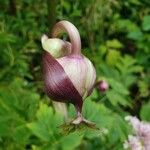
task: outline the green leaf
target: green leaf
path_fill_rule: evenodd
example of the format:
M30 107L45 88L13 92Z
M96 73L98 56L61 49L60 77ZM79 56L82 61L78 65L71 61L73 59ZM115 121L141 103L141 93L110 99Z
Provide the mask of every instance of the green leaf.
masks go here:
M15 129L14 127L14 131L12 135L13 139L18 143L23 144L27 145L26 144L28 141L28 139L31 134L29 130L25 124L23 125L17 126Z
M98 131L93 131L95 130L89 131L86 128L86 130L84 133L83 131L85 139L95 140L97 138L105 143L103 140L106 138L107 138L106 144L109 140L110 143L114 143L119 141L116 141L112 142L112 141L114 138L114 136L117 136L116 139L117 140L121 141L122 138L124 141L127 134L126 129L126 124L124 120L121 116L123 114L119 114L119 115L113 112L104 105L105 104L100 103L96 103L90 100L90 97L86 99L85 103L84 101L83 112L83 116L90 121L94 122L98 128L99 127L102 130ZM74 116L73 112L74 111L74 107L71 105L70 104L69 111L69 115L73 115L72 117ZM104 134L103 130L104 131L105 130L109 133ZM112 131L114 128L116 132L112 133ZM81 132L80 133L81 135Z
M100 45L99 48L100 53L103 57L105 55L107 51L107 47L104 45Z
M117 92L115 93L119 93L124 95L128 95L129 93L128 89L126 88L125 87L121 82L119 82L116 80L109 78L108 81L113 90Z
M113 66L115 65L118 60L121 56L120 52L116 50L112 49L109 49L108 54L106 56L106 61L108 65Z
M56 128L62 124L63 117L59 114L54 113L51 107L49 107L45 104L41 103L40 104L39 110L38 110L36 115L37 119L37 121L30 123L27 125L32 132L34 134L42 140L45 141L52 141L52 140L54 141L58 132L58 128Z
M117 65L115 65L120 72L121 74L124 78L128 76L129 75L134 75L131 73L137 73L142 71L143 69L143 67L137 64L137 60L132 57L128 55L124 55L126 56L122 58L122 56L117 63L115 64Z
M118 48L122 48L123 47L122 43L118 40L116 39L112 39L114 40L108 40L106 43L107 47L117 49Z
M135 40L139 41L143 39L144 37L143 33L139 30L135 31L133 31L128 33L127 37L133 40Z
M136 31L140 28L136 25L138 24L136 24L130 20L128 19L119 19L116 23L117 25L116 26L122 31L133 32L131 31Z
M109 90L106 94L108 99L112 105L117 106L118 104L122 104L124 106L130 105L130 104L127 100L123 95L121 95L115 91L111 90Z
M125 81L123 82L125 87L129 87L128 88L134 83L136 83L137 77L132 74L130 75L128 75L122 79Z
M101 133L102 135L103 129L104 129L108 127L109 128L112 123L113 119L114 118L109 115L113 113L101 103L98 104L90 100L90 97L86 99L83 106L83 110L82 113L84 118L96 124L97 127L100 128L100 131L95 130L91 130L84 128L83 130L85 134L85 137L92 138L100 136ZM74 118L76 114L75 111L75 109L73 105L70 105L69 110L69 116L70 118ZM102 128L102 133L101 131ZM106 117L103 117L104 116Z
M130 66L134 65L137 61L136 59L129 55L125 55L125 57L123 57L122 61L124 65L129 67Z
M40 99L39 95L32 90L28 90L22 86L24 85L22 84L26 84L22 79L18 78L15 79L15 80L11 82L8 86L0 87L0 103L2 104L3 108L4 109L8 112L18 114L19 112L19 116L20 116L24 118L32 120L35 117L35 113L37 109L39 100Z
M68 13L70 11L71 7L70 3L66 1L61 1L61 4L66 10Z
M140 115L142 119L142 120L149 121L150 121L150 102L149 102L145 104L144 104L141 109L140 114Z
M140 96L143 97L148 97L149 95L149 85L148 85L146 80L140 80L139 82L138 80L138 85L140 93Z
M97 99L98 97L98 93L96 89L93 89L93 91L91 95L90 96L91 99Z
M144 16L144 17L142 25L142 29L145 31L149 31L150 29L150 15L146 15L148 16Z
M16 36L12 34L9 34L4 32L0 32L0 44L2 44L15 43L16 41Z
M120 78L120 74L118 70L114 68L113 68L108 65L104 63L103 62L100 66L100 71L98 72L101 72L97 75L102 76L103 74L104 77L111 78L112 77L117 80Z
M143 67L138 65L134 65L136 66L133 66L128 69L128 73L137 73L142 71L143 69Z
M70 134L61 138L60 142L63 150L73 150L78 146L79 146L83 137L83 134L82 134L78 132L73 132L75 133L70 133Z
M129 2L136 5L140 5L142 3L138 0L130 0Z
M85 103L84 102L83 110L83 114L85 118L96 123L97 124L101 127L107 127L107 126L112 120L109 116L111 112L110 110L106 108L103 104L98 104L97 106L97 103L93 102L92 101L87 99ZM105 115L106 118L102 117Z

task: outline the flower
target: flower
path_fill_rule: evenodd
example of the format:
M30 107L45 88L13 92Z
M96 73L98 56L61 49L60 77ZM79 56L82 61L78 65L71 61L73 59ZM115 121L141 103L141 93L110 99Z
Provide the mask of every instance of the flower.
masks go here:
M83 100L88 96L91 94L95 82L96 76L95 68L94 67L90 60L84 56L81 52L81 42L79 33L76 27L71 23L67 21L59 21L54 27L52 31L52 38L49 38L45 35L42 36L41 40L44 51L43 60L43 74L45 89L46 94L53 100L55 101L64 102L68 102L74 104L75 108L76 108L77 114L80 118L79 120L83 121L81 113L82 109ZM71 43L57 38L62 32L66 32L69 36Z
M127 148L129 147L133 150L150 150L150 123L144 122L139 120L137 117L128 116L124 118L126 119L125 120L129 122L132 126L135 132L135 136L133 136L129 135L128 137L128 141L126 141L124 146L126 146L123 148Z
M128 137L128 141L125 141L124 146L125 149L131 148L133 150L144 150L141 142L139 138L140 137L129 135Z

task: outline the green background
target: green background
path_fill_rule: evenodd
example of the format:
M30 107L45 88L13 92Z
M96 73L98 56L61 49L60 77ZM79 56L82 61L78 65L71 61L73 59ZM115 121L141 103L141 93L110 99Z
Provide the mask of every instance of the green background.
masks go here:
M129 134L132 134L132 129L123 118L128 115L132 115L146 121L150 121L150 63L150 0L56 0L0 0L0 150L94 150L123 150L123 144ZM41 45L40 39L42 34L46 33L50 33L53 25L58 21L64 19L70 21L78 28L81 36L82 44L82 53L92 61L96 69L97 75L97 82L104 79L109 83L109 89L105 93L101 93L96 86L91 96L84 102L83 110L83 114L85 118L96 123L96 124L102 131L91 130L84 127L79 127L68 132L61 132L60 125L64 123L64 119L62 115L54 106L52 102L43 92L43 86L41 66L42 62L41 59L43 51ZM75 112L73 105L67 105L69 119L73 119ZM107 133L103 133L103 129L107 130ZM68 39L64 34L63 39Z

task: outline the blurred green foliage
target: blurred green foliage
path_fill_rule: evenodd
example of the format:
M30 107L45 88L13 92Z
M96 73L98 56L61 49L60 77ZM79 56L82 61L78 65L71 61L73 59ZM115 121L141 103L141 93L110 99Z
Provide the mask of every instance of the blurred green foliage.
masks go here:
M96 149L107 150L111 149L116 150L122 150L124 141L130 132L130 129L124 120L125 116L130 114L136 116L145 121L150 121L150 67L150 1L146 0L128 0L124 1L118 0L57 0L53 5L56 7L55 16L51 16L51 11L50 0L45 1L39 0L6 0L0 2L0 150L67 150L82 149L91 150ZM97 81L104 79L109 83L109 89L106 93L102 93L95 87L93 94L84 102L83 115L89 120L93 121L102 129L106 129L108 133L86 129L81 129L65 134L61 132L60 125L64 123L64 119L62 115L55 110L52 104L48 99L43 92L43 85L41 71L41 62L42 50L40 40L42 34L50 31L49 26L52 26L52 22L64 19L71 21L79 29L81 36L83 53L92 60L96 68L97 74ZM73 118L74 110L73 106L69 105L68 110L69 118Z

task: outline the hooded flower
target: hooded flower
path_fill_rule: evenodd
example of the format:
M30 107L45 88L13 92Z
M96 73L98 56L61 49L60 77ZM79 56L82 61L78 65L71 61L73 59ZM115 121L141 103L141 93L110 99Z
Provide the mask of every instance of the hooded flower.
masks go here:
M43 74L46 94L54 101L67 102L74 104L76 108L78 114L81 113L83 101L85 98L91 94L96 77L95 69L93 65L88 58L85 57L81 52L81 42L79 33L76 27L71 23L67 21L59 21L54 27L52 31L52 38L49 38L45 35L43 35L41 40L44 51L43 58ZM58 38L63 32L65 32L69 35L70 41L71 42L65 41L64 41Z

